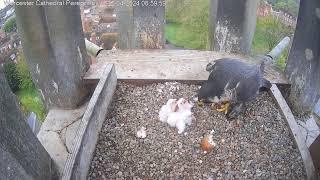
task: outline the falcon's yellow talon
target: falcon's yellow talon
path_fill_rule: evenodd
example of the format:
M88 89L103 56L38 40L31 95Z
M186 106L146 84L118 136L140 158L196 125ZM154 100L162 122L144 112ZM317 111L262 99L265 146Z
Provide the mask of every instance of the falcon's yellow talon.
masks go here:
M198 107L202 107L201 108L205 105L204 104L203 100L201 100L197 102Z
M221 105L221 108L218 108L217 111L221 112L225 112L223 113L227 114L229 109L230 103L227 102L227 103Z
M229 110L230 103L227 102L224 107L225 107L225 114L227 114Z
M218 108L217 111L221 112L225 112L226 110L225 106L221 105L221 108Z

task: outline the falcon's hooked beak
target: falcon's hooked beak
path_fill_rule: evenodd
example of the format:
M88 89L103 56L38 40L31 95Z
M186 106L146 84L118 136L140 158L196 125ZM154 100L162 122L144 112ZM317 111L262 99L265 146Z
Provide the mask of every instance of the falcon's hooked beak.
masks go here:
M196 103L198 107L203 107L204 105L203 99L199 100L200 99L196 96L198 95L193 95L190 99L190 103L193 104L195 104Z

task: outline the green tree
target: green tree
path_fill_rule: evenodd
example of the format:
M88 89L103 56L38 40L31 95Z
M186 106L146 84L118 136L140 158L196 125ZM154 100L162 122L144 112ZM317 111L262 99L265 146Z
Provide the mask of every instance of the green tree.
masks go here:
M265 39L267 43L268 47L268 51L271 51L273 47L275 47L284 37L293 35L293 28L288 27L284 25L279 21L270 16L265 18L261 18L257 21L260 21L260 26L262 26L262 30L265 35L267 38Z
M19 80L17 72L15 63L10 60L9 60L5 63L4 64L4 72L9 85L12 91L15 92L19 90Z
M255 35L254 36L252 53L255 55L260 54L264 54L268 52L273 48L286 36L292 37L294 32L294 29L283 24L270 16L271 17L258 17L257 22ZM285 68L286 64L286 60L288 56L289 50L290 48L288 47L277 60L277 64L282 70Z
M296 16L298 16L299 6L299 2L298 2L295 0L277 0L272 3L274 7L276 10L280 10L288 12Z
M4 24L4 31L8 33L11 32L16 29L16 18L17 17L13 16L8 19L7 20Z
M18 56L17 65L17 71L19 79L19 85L20 89L31 89L35 87L35 86L32 80L32 77L27 64L24 57L23 52L20 50L18 53L17 58Z
M117 34L115 33L105 33L101 35L100 39L103 44L103 48L109 50L111 50L116 42L117 42Z
M283 1L280 1L278 2L273 6L277 9L282 9L280 10L285 9L287 8L287 3Z
M46 112L44 104L32 80L31 72L30 72L28 67L22 50L18 50L17 60L16 71L19 83L20 90L16 92L19 98L21 104L21 108L23 112L27 115L31 112L34 112L40 120L44 120L45 116L46 116Z

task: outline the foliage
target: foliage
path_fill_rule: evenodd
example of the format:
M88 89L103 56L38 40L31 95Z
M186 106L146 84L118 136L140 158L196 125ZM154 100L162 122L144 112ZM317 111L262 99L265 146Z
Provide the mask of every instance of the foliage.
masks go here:
M105 33L101 35L100 39L103 44L103 48L109 50L111 50L113 46L117 41L117 34L115 33Z
M30 112L34 112L39 120L44 120L46 113L44 104L32 80L32 76L31 73L28 68L23 52L21 50L18 52L17 59L17 63L16 68L19 85L20 90L16 92L19 98L21 106L22 111L28 116Z
M19 84L20 89L31 89L35 87L34 83L33 83L31 74L29 70L26 62L22 51L20 51L18 52L17 69L19 80L20 83Z
M4 64L4 73L8 83L12 91L15 92L18 90L19 90L19 80L16 67L14 62L10 60L9 60L5 63Z
M293 28L288 27L284 25L277 20L270 16L268 17L259 17L257 21L256 29L256 33L257 31L261 31L266 38L263 39L266 41L267 48L267 51L271 51L273 47L274 47L286 36L292 36L294 32Z
M298 16L299 6L297 3L292 0L281 0L283 1L279 1L274 5L275 9L276 9L288 12L296 16Z
M31 112L33 112L36 114L38 119L42 121L45 119L46 113L45 107L42 100L39 95L37 90L34 86L33 88L27 89L23 89L19 90L16 94L17 94L21 104L21 108L23 112L27 115Z
M252 52L255 55L260 54L264 54L267 52L271 51L273 47L274 47L286 36L292 37L294 33L294 29L290 27L288 27L282 24L278 21L271 17L258 17L257 21L256 30L254 37L253 43ZM286 65L286 60L288 57L289 52L289 48L287 48L280 56L277 61L277 64L280 69L284 70Z
M180 0L182 1L174 0L166 0L166 7L165 5L166 11L165 9L166 15L166 20L170 22L179 22L181 21L183 12L187 6L187 0Z
M280 56L277 60L277 62L276 62L278 67L283 71L285 70L286 64L286 59L287 61L289 54L289 50L291 49L287 48L286 49Z
M13 16L8 19L7 20L4 24L4 31L8 33L11 32L16 29L16 18L17 17Z
M266 0L270 3L271 3L276 10L280 10L288 12L296 16L298 16L299 6L299 4L300 0Z

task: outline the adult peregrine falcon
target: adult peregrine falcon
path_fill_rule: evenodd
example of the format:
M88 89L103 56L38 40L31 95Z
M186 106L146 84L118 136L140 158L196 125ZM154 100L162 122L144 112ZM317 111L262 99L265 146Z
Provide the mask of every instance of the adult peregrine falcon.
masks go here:
M255 99L259 92L259 89L263 87L268 88L272 87L269 81L263 78L264 64L256 65L247 64L240 61L236 59L224 58L212 62L207 65L206 70L210 72L208 80L204 82L199 91L198 95L198 99L200 103L204 102L211 103L222 103L221 108L217 111L222 111L231 119L236 117L240 112L244 110L244 103L251 100Z

